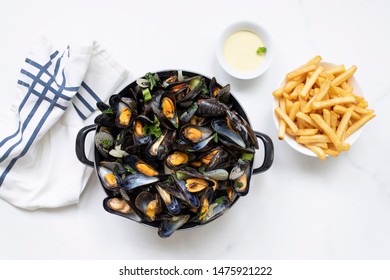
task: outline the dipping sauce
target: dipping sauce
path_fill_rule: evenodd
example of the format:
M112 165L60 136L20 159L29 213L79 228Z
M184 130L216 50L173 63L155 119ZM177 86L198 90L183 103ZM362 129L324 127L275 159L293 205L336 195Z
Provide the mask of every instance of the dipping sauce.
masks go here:
M227 39L224 46L224 55L229 66L233 68L238 71L248 72L253 70L260 66L266 55L260 55L256 52L259 47L264 47L264 44L262 40L258 35L253 32L245 30L241 30L231 34Z

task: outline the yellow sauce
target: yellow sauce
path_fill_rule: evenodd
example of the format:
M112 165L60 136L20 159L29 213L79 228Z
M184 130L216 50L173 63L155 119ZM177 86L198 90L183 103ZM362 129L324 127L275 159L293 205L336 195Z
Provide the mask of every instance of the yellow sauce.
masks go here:
M259 47L264 47L264 43L258 35L250 31L242 30L243 31L238 31L230 35L227 39L224 46L224 55L226 59L229 66L238 71L248 72L253 70L257 68L261 64L265 57L265 55L260 55L256 52Z

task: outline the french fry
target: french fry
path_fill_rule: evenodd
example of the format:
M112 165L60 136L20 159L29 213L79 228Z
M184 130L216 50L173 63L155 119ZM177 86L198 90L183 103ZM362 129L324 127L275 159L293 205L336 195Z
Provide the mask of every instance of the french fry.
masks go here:
M304 145L316 154L321 160L325 160L326 158L326 154L323 149L317 146L309 145Z
M298 129L298 128L294 122L290 119L286 113L282 111L280 107L279 107L275 109L276 114L278 115L280 119L284 120L286 123L294 133L296 133Z
M370 114L363 117L359 120L354 123L346 130L345 135L344 134L345 139L349 137L350 135L363 126L363 125L376 116L375 114Z
M323 101L317 101L312 104L313 109L320 109L333 106L342 104L351 103L355 102L355 98L352 96L347 96L343 97L340 97L327 100Z
M317 124L321 129L330 139L334 145L337 151L342 151L342 144L339 138L338 139L335 133L326 123L319 114L310 114L310 116Z
M317 134L318 130L319 129L298 129L297 133L296 134L296 135L301 136L312 136Z
M295 70L290 72L286 75L286 79L289 80L290 80L297 77L307 73L308 72L312 71L316 69L316 65L312 64L311 64Z
M300 136L296 138L297 142L301 144L305 144L320 143L330 143L332 142L329 137L329 136L322 134L315 134L317 135L307 136Z
M354 106L348 108L346 112L344 114L336 131L336 135L339 139L343 139L343 136L347 128L348 124L349 121L352 115L353 109L354 111Z
M315 71L313 74L306 83L300 93L300 94L302 97L306 97L309 91L312 87L314 84L320 73L324 70L323 67L319 66Z
M345 81L347 80L356 72L357 68L354 64L353 66L352 66L344 72L338 76L332 81L332 85L335 86L337 86L341 84Z
M327 69L326 68L326 72L328 72L328 73L336 75L341 73L345 72L345 66L343 65L339 65L331 67Z
M285 136L286 130L286 122L282 119L280 119L279 123L279 127L278 138L281 140L283 140ZM285 112L285 107L286 107L284 99L280 99L279 102L279 106L282 111Z

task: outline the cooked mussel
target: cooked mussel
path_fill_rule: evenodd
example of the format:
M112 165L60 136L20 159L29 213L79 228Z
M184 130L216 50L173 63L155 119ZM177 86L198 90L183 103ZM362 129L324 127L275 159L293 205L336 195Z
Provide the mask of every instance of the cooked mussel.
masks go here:
M241 136L230 127L229 126L227 121L223 119L214 119L211 124L213 128L220 136L224 137L236 145L241 148L246 148L246 145Z
M139 222L141 221L141 219L133 210L127 202L126 200L120 197L108 197L103 200L103 208L109 213L124 217L134 221Z
M161 213L163 209L162 208L161 199L159 195L151 193L147 191L143 191L136 197L135 202L135 206L146 216L147 220L151 221L155 220L157 215Z
M175 97L172 93L168 92L164 92L160 95L156 95L152 103L152 108L154 112L163 126L169 129L174 129L178 128L179 122L176 105L176 101Z
M160 173L157 170L150 165L145 162L136 156L134 155L128 155L123 158L124 162L128 164L131 167L138 172L143 174L147 176L156 176Z
M151 140L151 136L147 134L146 135L145 128L147 125L153 125L153 121L151 120L147 117L143 115L140 115L135 118L133 130L134 143L139 143L141 145L147 144Z
M168 130L163 131L162 134L151 143L149 145L146 150L146 155L153 160L157 159L158 160L162 160L168 155L172 148L175 142L176 135L176 131L174 130Z
M159 181L159 177L149 176L140 173L136 173L127 176L122 180L120 186L124 188L125 190L130 191L137 188L144 186L150 185L154 183Z
M174 216L166 219L161 222L158 231L158 235L163 238L166 238L170 236L178 229L184 225L189 220L190 216L191 215L182 215L178 216Z
M107 158L109 157L109 152L114 146L114 138L107 127L101 127L98 132L95 136L95 145L100 154L104 157Z
M113 170L111 170L108 168L103 166L99 166L98 169L98 174L102 182L104 187L109 190L112 191L118 188L120 181L120 180L117 174L115 174Z
M198 108L196 113L198 116L211 117L216 117L225 116L226 112L229 108L228 106L214 98L209 98L205 99L198 99L196 103L197 103Z

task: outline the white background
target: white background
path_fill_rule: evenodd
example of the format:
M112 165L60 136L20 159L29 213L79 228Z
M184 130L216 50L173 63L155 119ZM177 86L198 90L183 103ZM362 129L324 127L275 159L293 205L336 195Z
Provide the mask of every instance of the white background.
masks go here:
M245 108L254 128L271 136L275 145L275 158L273 167L265 173L252 177L250 194L239 201L226 215L210 224L196 229L178 232L168 239L159 238L155 230L106 213L100 206L105 194L94 176L80 198L80 204L59 209L48 209L31 212L18 209L0 199L0 259L390 259L390 177L388 172L390 154L388 142L390 91L389 83L390 47L390 2L384 0L370 1L261 1L257 0L223 1L151 1L74 1L25 1L15 0L1 5L0 14L0 103L6 108L12 101L20 68L29 49L39 36L44 35L60 49L73 41L96 40L108 49L119 62L129 70L132 79L157 70L173 68L186 69L216 77L222 84L230 83L233 93ZM319 53L327 61L348 66L355 64L358 68L356 76L371 107L378 115L366 127L361 136L348 153L322 161L299 154L277 139L277 131L272 119L272 92L286 73ZM274 40L275 54L272 65L262 77L249 81L241 81L233 78L223 72L216 60L215 47L218 36L226 26L238 20L250 20L261 23L270 31Z

